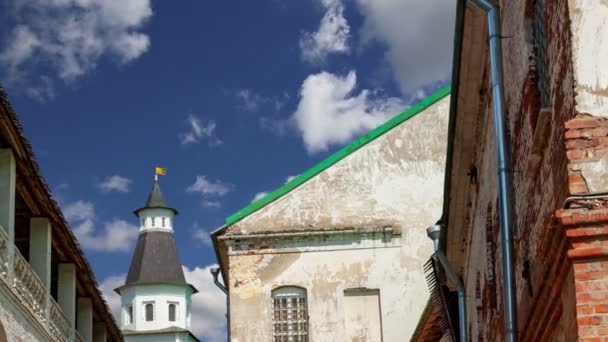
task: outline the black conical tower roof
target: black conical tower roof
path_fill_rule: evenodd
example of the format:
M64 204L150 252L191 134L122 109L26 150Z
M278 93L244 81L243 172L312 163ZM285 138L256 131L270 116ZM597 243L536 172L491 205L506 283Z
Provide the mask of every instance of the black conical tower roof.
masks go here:
M158 207L167 207L167 205L163 195L160 189L159 183L155 179L152 190L149 195L146 202L145 207L149 208Z
M167 284L188 285L196 292L196 288L186 282L184 275L173 232L172 231L152 230L143 230L139 235L125 284L124 286L143 284ZM142 210L149 208L165 208L170 209L177 213L175 209L168 207L161 192L157 180L155 180L152 190L148 197L145 207L136 210L135 214ZM120 292L120 288L115 290Z
M140 211L145 209L152 208L160 208L169 209L173 211L175 215L179 214L177 210L168 206L162 193L160 189L159 183L156 178L154 181L153 187L146 201L145 206L141 208L134 211L134 213L137 217Z
M159 231L143 231L139 236L126 280L125 286L141 284L156 284L163 283L168 284L189 285L186 281L184 275L181 262L174 237L171 232Z

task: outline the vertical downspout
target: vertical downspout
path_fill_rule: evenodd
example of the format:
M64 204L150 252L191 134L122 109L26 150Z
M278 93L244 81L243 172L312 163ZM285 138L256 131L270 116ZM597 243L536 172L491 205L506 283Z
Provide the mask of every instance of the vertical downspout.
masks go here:
M489 45L492 88L492 97L494 109L494 117L497 153L498 169L499 201L500 220L503 266L503 281L505 313L505 341L512 342L517 342L517 305L513 259L513 249L512 242L514 218L513 199L513 190L512 167L509 141L506 131L506 120L504 108L504 94L501 37L501 24L499 7L489 0L468 0L473 4L487 12L488 16Z
M441 226L435 225L427 228L427 235L433 240L434 246L434 253L431 257L440 263L446 275L452 284L456 287L458 295L459 332L459 342L468 342L466 310L466 302L465 289L463 284L439 246L439 240L441 232Z
M230 337L231 333L230 322L230 298L229 293L227 289L224 285L219 282L218 277L220 270L219 268L211 268L210 272L212 273L214 279L214 283L226 296L226 305L227 311L226 315L227 321L227 341L230 342L231 338Z

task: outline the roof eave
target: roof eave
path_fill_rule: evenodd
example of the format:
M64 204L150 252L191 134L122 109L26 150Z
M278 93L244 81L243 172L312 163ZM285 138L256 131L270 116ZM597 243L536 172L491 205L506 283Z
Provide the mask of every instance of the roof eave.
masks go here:
M444 190L442 214L439 221L446 228L448 224L450 197L452 164L453 158L454 140L458 98L459 94L460 67L462 47L462 37L464 26L464 13L466 0L458 0L457 4L455 25L452 72L450 106L448 126L448 131L444 180ZM445 239L446 229L442 229L440 240L440 248L445 251Z
M136 286L145 285L166 285L185 286L189 287L192 291L192 294L195 294L199 292L199 291L196 287L189 283L167 282L135 282L137 283L133 283L125 284L119 287L114 289L113 291L120 295L122 291L128 288Z
M158 206L160 207L142 207L133 211L133 214L138 217L139 212L140 212L147 209L167 209L173 211L173 212L176 217L179 213L179 212L177 209L169 207L162 207Z

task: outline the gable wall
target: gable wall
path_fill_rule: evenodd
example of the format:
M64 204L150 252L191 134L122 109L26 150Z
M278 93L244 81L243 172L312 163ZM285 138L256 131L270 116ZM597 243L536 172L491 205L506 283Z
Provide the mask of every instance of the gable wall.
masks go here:
M383 341L406 341L412 334L429 297L422 266L432 252L432 244L426 235L425 228L437 221L441 213L449 97L446 97L419 114L389 131L289 193L228 228L227 236L234 234L273 233L309 229L328 230L390 226L394 229L391 236L362 235L357 233L337 234L330 237L304 238L292 237L288 244L267 239L236 242L229 242L229 266L231 330L232 341L272 341L272 323L271 292L273 288L289 285L307 288L310 337L312 341L345 341L344 290L356 288L378 289L379 293Z

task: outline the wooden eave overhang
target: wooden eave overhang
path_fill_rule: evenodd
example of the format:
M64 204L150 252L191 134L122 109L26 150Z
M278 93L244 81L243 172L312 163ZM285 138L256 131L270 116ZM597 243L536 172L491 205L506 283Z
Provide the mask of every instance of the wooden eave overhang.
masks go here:
M455 50L452 86L453 94L450 111L444 197L444 206L441 221L445 228L442 238L442 247L456 272L464 276L470 238L468 216L476 196L475 185L471 180L471 172L474 167L479 145L479 129L485 126L484 116L487 103L488 71L488 48L487 17L486 13L465 1L462 16L461 39L455 43Z

